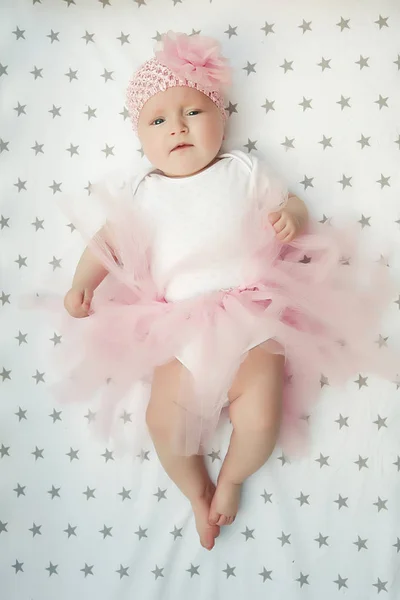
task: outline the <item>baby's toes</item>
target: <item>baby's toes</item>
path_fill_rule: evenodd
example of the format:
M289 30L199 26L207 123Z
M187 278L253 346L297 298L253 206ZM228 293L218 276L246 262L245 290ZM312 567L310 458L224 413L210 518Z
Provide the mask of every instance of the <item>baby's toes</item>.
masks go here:
M222 526L227 524L228 519L229 518L224 515L220 515L220 516L217 523L218 526Z

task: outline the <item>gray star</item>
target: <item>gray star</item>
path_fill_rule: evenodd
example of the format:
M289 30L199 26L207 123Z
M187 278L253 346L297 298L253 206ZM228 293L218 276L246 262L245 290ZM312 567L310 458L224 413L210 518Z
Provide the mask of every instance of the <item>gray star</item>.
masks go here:
M163 568L158 568L157 563L153 571L150 572L154 573L155 577L155 579L158 579L158 577L164 577L163 573L161 572L165 569Z
M359 551L364 548L365 549L367 549L366 542L369 540L365 539L361 539L359 535L358 538L358 539L355 543L354 541L354 545L357 545Z
M123 567L121 563L120 566L119 570L115 571L120 574L120 578L121 580L123 576L129 576L128 573L128 571L129 567Z
M9 227L8 221L11 219L7 218L6 218L1 215L0 222L1 229L6 228L4 227Z
M323 456L320 451L319 456L319 458L317 458L316 457L315 462L319 462L319 468L322 469L322 468L325 464L328 468L329 467L328 460L329 456Z
M44 220L39 220L36 216L35 222L32 222L31 225L33 225L35 228L36 232L40 229L44 230L43 224L44 222Z
M18 101L18 105L13 109L16 110L18 114L17 113L18 118L20 115L26 115L25 108L26 108L26 104L20 104Z
M36 369L36 374L33 376L31 377L34 378L36 380L36 384L38 384L40 382L45 382L44 380L44 376L45 372L41 373L37 370Z
M369 219L370 221L371 217L365 217L363 214L362 217L359 221L363 229L366 226L370 226Z
M17 498L21 495L25 496L25 490L26 486L20 486L20 484L17 484L17 488L16 488L12 491L15 491L17 494Z
M228 105L228 107L226 107L226 111L228 112L229 118L233 113L237 113L237 102L236 104L232 104L229 100ZM400 140L399 142L400 145ZM400 135L399 138L400 139Z
M256 142L251 141L248 137L248 143L243 146L246 147L248 151L249 154L252 149L257 150L256 146Z
M272 503L271 496L272 498L272 493L270 493L270 494L265 491L265 488L264 491L261 495L264 499L265 504L266 503L268 502Z
M182 528L180 528L178 529L174 524L174 530L171 532L170 532L174 537L174 542L177 538L178 537L182 537Z
M64 0L64 2L66 2L68 7L73 4L73 5L77 4L75 2L75 0Z
M394 546L397 550L397 554L398 553L400 552L400 538L398 537L397 536L397 540L395 544L393 544L393 548ZM1 528L0 531L1 533Z
M74 154L79 155L78 148L79 148L78 144L77 146L75 146L71 143L69 148L66 149L66 151L70 152L70 155L71 159Z
M131 499L130 492L131 494L131 490L125 490L124 486L122 489L122 492L121 492L117 494L122 496L122 501L124 501L126 499Z
M383 509L388 510L386 503L389 501L387 500L382 500L378 495L378 499L377 502L373 503L373 505L376 505L378 509L378 513L379 512Z
M322 545L324 545L328 546L327 540L329 536L322 536L322 535L320 532L319 535L314 541L316 541L319 543L319 547L320 549Z
M7 379L11 380L10 374L11 372L11 370L7 370L3 367L2 371L0 374L0 375L2 378L3 382ZM8 299L9 298L9 294L6 298ZM3 302L3 305L4 305L5 302ZM3 297L2 300L3 301Z
M112 76L113 72L114 71L108 71L105 69L104 68L104 73L100 76L103 77L104 77L105 83L109 80L113 80Z
M286 72L290 70L293 71L293 66L292 68L293 62L294 61L290 61L290 62L285 59L283 65L280 65L280 67L284 69L284 74L286 74Z
M87 415L84 417L88 419L88 423L92 423L90 422L95 421L96 415L96 413L91 411L89 408L88 411Z
M127 108L125 106L123 110L123 111L119 113L122 117L123 115L123 117L125 121L128 117L129 119L129 112Z
M232 28L229 24L228 30L227 30L223 33L227 33L229 36L229 40L233 35L237 36L237 31L236 33L237 26L233 27Z
M147 527L146 529L142 529L139 525L139 531L135 532L139 537L139 541L140 541L142 537L147 537L146 531L147 533Z
M51 29L51 33L45 36L50 38L52 44L55 41L61 41L58 38L59 32L55 32L52 30Z
M294 139L296 138L288 139L285 135L285 141L280 145L284 146L285 150L286 151L288 151L290 149L294 149Z
M318 65L319 66L321 66L323 72L326 68L331 69L331 67L329 63L331 62L331 59L324 59L322 56L320 64L319 62Z
M379 109L380 111L382 107L388 107L387 103L388 97L385 98L380 95L379 94L379 99L376 101L373 102L379 104Z
M198 565L195 567L191 562L190 568L186 570L186 571L190 573L191 577L192 578L195 574L199 575L199 574L198 570L200 565Z
M377 583L371 585L376 586L379 594L382 590L383 591L387 592L386 586L388 582L382 582L378 577L378 579Z
M83 189L87 190L89 196L91 195L91 191L92 185L90 181L88 181L88 185Z
M71 446L70 449L69 453L66 453L66 455L70 457L70 461L71 463L73 459L75 459L79 460L78 455L79 450L73 450Z
M86 579L87 575L93 575L93 571L92 570L94 567L94 565L89 566L86 562L85 565L81 570L84 574L84 575Z
M21 255L19 255L17 260L13 261L16 262L19 266L19 270L22 266L27 267L26 261L27 259L27 257L21 257Z
M305 191L308 187L314 187L312 182L313 182L314 177L309 178L305 175L304 178L304 180L300 182L304 187Z
M255 529L250 530L246 525L246 530L244 532L240 532L245 536L246 541L251 538L254 539L255 539L253 534L254 530Z
M149 461L149 455L150 451L146 451L143 449L141 449L141 451L140 455L137 455L141 462L142 464L145 460ZM131 413L125 413L130 417L131 415ZM129 419L127 420L131 421L130 418Z
M8 523L9 522L4 523L0 521L0 533L4 532L3 531L7 533L8 531L6 527Z
M308 579L309 575L303 575L301 571L300 573L300 577L297 579L295 580L299 582L301 589L305 584L310 585L308 581Z
M9 142L6 142L1 139L0 140L0 153L4 152L2 151L8 151L9 153L9 147L8 149Z
M103 529L99 531L99 532L103 534L103 539L104 539L108 536L112 537L111 531L112 527L107 527L104 523L103 528Z
M332 137L328 138L325 137L325 135L323 135L323 139L319 143L323 145L323 150L324 150L328 147L332 147L331 141L332 139Z
M342 506L349 508L348 507L347 503L348 497L344 498L339 494L339 495L338 499L333 502L338 503L338 509L341 509Z
M49 567L45 567L47 568L45 569L49 571L49 576L53 575L54 574L58 575L57 571L58 565L53 565L50 560L49 563Z
M26 192L26 186L27 180L23 181L20 180L20 178L18 178L18 182L14 184L18 189L18 194L21 190L25 190Z
M384 337L380 334L379 333L379 337L376 343L379 345L379 349L380 348L384 346L387 347L387 343L388 337Z
M378 413L378 418L375 422L374 420L374 424L377 424L378 428L379 431L381 427L387 427L386 423L387 417L382 419Z
M381 176L380 180L377 180L377 183L380 183L381 187L381 189L386 186L390 187L389 180L391 178L390 176L386 177L385 178L381 172Z
M86 40L86 45L90 42L94 43L93 36L94 38L94 34L90 34L86 31L85 30L85 35L81 38Z
M68 522L68 526L66 530L63 531L66 533L67 533L69 539L73 534L76 538L76 534L75 531L77 527L77 526L72 527Z
M74 225L71 223L67 224L66 226L70 228L71 232L71 233L76 229Z
M53 183L49 188L53 190L53 195L57 192L61 192L61 181L60 183L56 183L53 179Z
M114 460L113 453L106 448L105 451L105 453L101 455L101 456L105 457L105 461L106 463L110 460Z
M114 155L113 151L114 147L115 146L110 147L106 144L106 148L101 151L104 152L106 156L107 159L109 155L115 156Z
M15 569L15 573L18 573L19 571L24 572L22 567L23 567L24 562L19 562L16 558L16 563L11 567Z
M125 43L130 43L128 37L129 39L130 34L126 34L125 36L121 30L121 34L120 37L115 38L121 41L121 46Z
M212 450L212 452L207 455L212 459L212 464L214 461L215 460L221 460L220 454L220 450L216 451Z
M368 459L368 457L366 458L362 458L359 454L359 457L357 461L355 461L355 464L358 464L359 468L360 471L362 467L368 468L368 466L366 463Z
M128 413L125 409L123 413L120 417L123 421L125 425L128 422L132 422L131 415L132 417L132 413ZM146 459L144 458L143 457L143 450L140 456L141 456L142 460ZM148 460L149 460L147 456L146 458ZM149 452L148 450L147 455Z
M85 492L83 492L83 495L86 495L87 499L87 502L90 498L94 498L95 500L94 491L95 493L95 488L91 489L87 486L87 488Z
M342 587L348 587L346 581L347 583L348 578L342 578L339 573L338 575L338 579L334 581L338 586L339 591Z
M167 490L161 490L158 486L158 492L152 495L154 495L158 497L158 502L162 499L166 499L166 498L165 494Z
M22 410L20 406L19 409L17 413L13 413L17 416L18 416L19 422L23 419L27 420L26 414L27 412L27 410Z
M275 33L273 30L273 28L275 24L270 24L266 22L265 21L265 25L260 29L264 31L266 36L270 33Z
M272 580L271 573L273 572L272 570L270 571L266 570L264 566L263 569L263 570L259 575L263 577L263 584L267 579Z
M311 26L312 21L308 22L306 22L303 18L303 22L301 25L297 26L303 30L303 36L306 31L312 31Z
M52 484L52 489L47 492L50 494L51 494L51 498L53 501L54 497L60 497L59 492L59 490L62 488L55 488Z
M349 107L350 109L350 105L349 103L350 97L346 98L342 96L341 97L340 101L339 101L336 103L341 105L341 109L342 111L345 107Z
M290 540L289 539L291 535L292 534L285 535L283 531L281 537L276 538L279 539L281 542L281 546L283 546L286 544L291 544Z
M35 80L40 77L41 78L43 78L42 74L43 68L38 69L35 65L34 68L30 73L34 75Z
M361 144L361 149L362 149L366 146L370 146L369 142L370 138L371 137L364 137L362 133L361 135L361 139L356 142Z
M396 466L397 466L397 471L400 471L400 457L398 454L397 456L397 460L393 463L392 464Z
M340 22L335 25L340 26L342 32L345 28L350 29L349 24L349 19L345 20L342 16Z
M16 38L17 40L21 38L25 40L24 34L26 30L20 30L18 26L17 25L16 31L11 32L16 35Z
M53 342L54 346L61 343L62 336L55 333L54 334L52 338L49 338L49 340Z
M89 105L88 108L83 114L87 114L89 121L92 118L97 118L97 115L96 117L95 113L97 109L92 109Z
M254 66L255 68L256 63L249 63L247 60L247 64L246 67L243 68L243 70L246 70L248 75L252 72L256 73Z
M53 421L53 425L57 420L62 421L62 420L60 416L62 412L63 411L56 411L54 408L53 411L49 416L52 417Z
M303 101L298 105L303 107L303 113L307 108L312 109L311 102L313 101L310 99L307 100L303 95Z
M3 458L5 456L10 456L9 453L9 451L10 447L5 447L2 443L0 450L0 457Z
M368 63L369 57L365 58L361 55L359 60L355 62L355 64L359 64L360 68L361 71L362 69L362 68L366 67L370 68L369 67Z
M300 507L304 504L308 504L309 506L308 497L309 499L309 495L305 496L301 491L300 493L300 497L296 498L296 500L300 501Z
M42 526L37 526L34 522L32 528L29 529L30 532L31 530L34 538L35 536L36 535L42 535L41 531L40 530Z
M74 72L71 68L69 68L69 72L65 74L69 79L70 84L71 83L73 79L78 80L77 73L79 71L75 70Z
M27 338L27 334L21 334L23 333L19 330L18 336L17 336L13 339L17 339L19 343L19 347L22 343L27 343L26 336Z
M265 108L267 115L270 110L276 111L275 110L274 106L275 101L269 101L267 98L265 102L262 106L262 108Z
M380 15L379 14L379 18L375 23L379 25L379 29L382 29L382 27L389 27L387 23L387 21L389 17L384 18Z
M7 70L8 66L3 66L0 62L0 77L5 74L8 75Z
M368 377L363 378L360 374L359 377L357 381L354 382L359 384L359 389L361 389L361 387L368 387L367 382Z
M31 453L35 456L35 460L36 462L38 458L42 458L43 460L43 453L44 449L39 450L37 446L35 447L35 451Z
M60 109L61 111L61 107L58 107L58 108L53 104L52 110L47 111L53 115L53 120L56 116L60 116L61 118Z
M399 71L400 69L400 54L398 54L398 57L396 61L393 61L393 63L397 65Z
M236 578L236 574L234 573L234 569L235 571L236 567L230 567L228 563L225 569L222 571L226 573L227 579L231 576L235 576Z
M284 453L282 452L280 457L277 458L277 460L281 460L282 466L283 467L286 463L290 464L290 460L286 457Z

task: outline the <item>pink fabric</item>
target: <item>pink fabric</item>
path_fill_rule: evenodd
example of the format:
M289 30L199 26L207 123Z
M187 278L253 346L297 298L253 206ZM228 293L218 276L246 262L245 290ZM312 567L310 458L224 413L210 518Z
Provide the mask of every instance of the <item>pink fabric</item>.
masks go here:
M79 320L69 317L63 310L61 297L53 303L57 313L63 313L63 343L58 346L58 364L67 374L50 388L59 402L90 402L99 395L103 406L97 418L98 430L105 440L112 438L118 443L122 411L127 401L135 413L132 435L132 452L139 453L146 427L145 415L154 368L170 361L195 340L197 357L190 371L184 371L177 402L182 408L174 430L173 444L176 452L182 454L204 453L212 440L231 384L250 347L258 342L267 351L285 354L285 378L283 398L283 418L279 442L288 455L301 454L306 448L307 437L303 417L319 398L321 375L327 377L331 386L342 386L351 378L370 373L394 381L399 371L400 357L387 347L378 348L375 342L383 313L396 296L396 289L390 278L388 268L380 264L371 264L358 253L356 228L336 230L311 220L307 232L285 246L278 242L266 218L272 199L265 196L255 201L244 231L254 259L246 281L237 289L221 290L179 302L167 303L151 278L151 241L139 222L133 220L130 206L111 201L107 234L112 240L118 262L114 260L104 239L99 236L91 243L92 249L111 272L96 292L91 317ZM135 386L144 382L147 396L135 397ZM260 332L266 333L260 342Z
M134 75L130 81L127 90L127 106L131 117L133 129L137 133L137 126L140 112L146 102L154 95L170 87L179 86L193 87L208 96L218 107L225 123L227 117L224 105L223 89L228 87L231 83L231 72L227 59L221 55L218 41L208 37L197 35L189 36L185 34L170 31L162 36L155 49L155 57L145 62Z

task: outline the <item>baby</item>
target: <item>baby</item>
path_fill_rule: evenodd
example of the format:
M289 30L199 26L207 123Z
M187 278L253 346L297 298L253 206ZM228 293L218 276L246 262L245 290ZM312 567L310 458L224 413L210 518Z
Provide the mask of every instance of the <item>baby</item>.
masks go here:
M110 251L104 259L89 247L84 251L63 304L71 317L89 317L100 332L105 320L113 337L112 350L99 349L99 335L87 360L99 355L112 374L124 374L125 388L142 378L152 382L145 419L159 459L168 475L191 503L201 544L210 551L222 527L235 521L243 482L265 464L277 443L284 414L285 359L291 359L295 376L292 396L306 401L317 393L319 374L331 363L345 376L348 366L359 366L337 342L339 337L345 337L350 351L360 330L346 307L353 290L340 297L306 274L308 265L297 256L290 265L292 277L276 250L303 238L310 219L305 204L297 196L274 190L272 184L256 188L258 201L267 209L255 214L266 220L260 224L261 240L243 234L243 227L255 197L248 193L261 178L258 160L238 151L220 152L227 129L222 89L230 83L230 71L216 41L204 36L167 33L158 45L155 58L146 62L133 77L128 90L128 104L133 124L152 169L132 185L132 205L140 223L151 230L151 249L148 275L157 292L149 298L137 282L139 276L124 264L128 251L118 233L127 223L106 226L98 233ZM230 443L215 486L204 463L205 441L211 441L222 407L227 405L232 428ZM118 302L118 297L104 309L91 310L94 292L110 271L117 277L123 272L132 278L132 300ZM116 341L124 351L115 354ZM312 349L312 335L319 341ZM310 384L315 375L316 387ZM319 351L325 343L326 352Z

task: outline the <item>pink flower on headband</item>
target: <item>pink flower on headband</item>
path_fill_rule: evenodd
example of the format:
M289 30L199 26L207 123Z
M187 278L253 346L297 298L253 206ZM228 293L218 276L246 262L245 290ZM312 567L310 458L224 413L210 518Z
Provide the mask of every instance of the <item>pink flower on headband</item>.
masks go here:
M179 77L199 84L207 89L216 90L223 86L231 86L231 70L227 60L221 55L219 42L213 38L197 35L189 36L183 33L176 33L172 31L168 31L157 44L155 50L155 56L158 61L169 68Z

